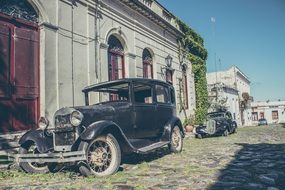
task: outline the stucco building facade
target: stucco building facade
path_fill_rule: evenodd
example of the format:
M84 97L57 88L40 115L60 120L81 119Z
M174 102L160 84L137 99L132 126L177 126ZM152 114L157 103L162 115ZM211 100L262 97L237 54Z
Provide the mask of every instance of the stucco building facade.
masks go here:
M247 93L250 97L250 85L251 83L249 77L241 71L238 67L234 66L233 66L228 69L223 71L222 71L207 73L207 82L209 86L216 87L219 89L220 86L225 95L224 94L225 98L228 97L227 103L228 105L228 109L233 111L235 112L232 112L234 118L236 118L237 123L241 125L247 125L247 126L251 125L251 112L250 103L247 103L246 107L243 109L243 113L242 114L241 107L241 101L243 101L243 94ZM226 89L231 89L230 91L231 93L224 92L224 87L228 88ZM249 98L252 99L252 97Z
M251 103L252 111L252 118L253 124L257 125L259 119L266 119L268 123L268 124L279 123L285 123L285 101L284 101L278 100L280 101L261 101L253 102Z
M239 116L240 112L239 105L239 96L238 91L234 88L224 85L226 84L220 83L218 84L212 84L208 85L208 98L210 103L215 103L219 104L219 106L217 105L211 105L209 112L217 111L216 108L217 106L221 109L225 109L231 112L233 118L237 123L238 126L242 125L241 120Z
M17 86L17 81L24 81L22 86L26 89L33 89L35 93L31 96L24 93L22 102L0 98L1 111L8 109L7 117L1 119L1 132L24 130L35 126L39 116L46 116L52 121L54 112L61 107L84 105L84 97L81 91L87 85L115 79L139 77L152 78L172 82L176 91L177 113L183 121L184 116L181 110L181 101L185 106L187 115L193 114L195 107L195 92L194 79L191 69L191 63L180 58L176 39L184 35L175 22L175 16L155 0L47 0L25 0L20 5L13 0L4 2L0 10L0 25L7 28L0 39L7 44L2 50L3 65L13 67L18 65L22 68L35 68L31 70L21 70L16 74L11 70L6 72L2 79L7 86ZM9 45L10 41L17 41L17 36L12 32L20 30L28 36L23 43L21 50L11 50ZM28 112L27 117L15 116L16 107L21 104ZM6 57L14 57L23 49L29 51L28 56L23 55L13 62L13 59L3 59ZM16 76L32 76L31 83L25 84L26 78ZM22 127L15 127L17 122L22 122ZM10 12L11 8L15 9L17 14ZM30 17L24 14L30 10ZM25 65L27 61L33 65ZM26 122L33 119L32 123Z

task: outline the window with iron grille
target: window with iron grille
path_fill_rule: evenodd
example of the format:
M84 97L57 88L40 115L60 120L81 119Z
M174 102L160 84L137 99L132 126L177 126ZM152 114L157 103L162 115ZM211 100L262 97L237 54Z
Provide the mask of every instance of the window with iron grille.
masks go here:
M252 120L254 121L258 121L258 113L256 112L252 112Z
M109 46L108 51L108 68L109 80L115 80L119 79L124 78L125 75L124 70L124 49L121 43L118 38L117 38L113 35L112 34L109 38L108 43Z
M183 69L182 73L183 77L182 75L182 80L183 96L183 100L184 108L187 109L188 109L188 88L187 84L188 86L187 79L187 73L186 69Z
M278 118L278 111L272 111L272 120L278 120L279 116Z
M150 50L144 49L143 54L143 78L153 78L153 71L152 56L150 52L148 51Z
M173 85L173 71L170 69L166 69L166 81L172 83Z
M38 15L30 4L25 0L0 0L0 13L2 13L13 17L14 18L18 18L32 22L37 23L38 21Z

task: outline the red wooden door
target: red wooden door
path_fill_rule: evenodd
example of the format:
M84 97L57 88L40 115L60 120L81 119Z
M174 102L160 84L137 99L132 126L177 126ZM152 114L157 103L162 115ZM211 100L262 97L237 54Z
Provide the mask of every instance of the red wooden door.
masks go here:
M110 52L109 53L109 80L115 80L124 78L124 60L123 55Z
M39 34L38 29L13 20L10 21L6 18L2 18L0 14L0 133L5 133L9 132L26 130L35 127L37 123L39 98Z

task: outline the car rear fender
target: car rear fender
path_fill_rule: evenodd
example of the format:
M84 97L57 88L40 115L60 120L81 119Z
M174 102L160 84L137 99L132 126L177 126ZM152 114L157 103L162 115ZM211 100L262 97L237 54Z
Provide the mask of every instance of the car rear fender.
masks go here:
M121 128L115 123L111 121L108 121L104 120L102 121L98 121L93 123L86 128L86 130L81 133L80 138L81 141L88 141L92 140L101 135L112 134L116 139L120 145L121 150L122 150L125 152L131 152L135 150L135 149L128 140Z
M177 126L178 126L182 134L183 139L185 136L185 132L184 132L182 124L179 118L177 117L172 117L167 123L164 127L164 131L161 138L162 141L170 141L171 136L171 132L174 127Z
M45 153L49 150L53 149L53 140L52 135L47 135L44 131L40 130L31 130L27 132L20 138L19 142L20 146L24 146L25 145L28 143L34 142L36 146L38 151L41 153Z

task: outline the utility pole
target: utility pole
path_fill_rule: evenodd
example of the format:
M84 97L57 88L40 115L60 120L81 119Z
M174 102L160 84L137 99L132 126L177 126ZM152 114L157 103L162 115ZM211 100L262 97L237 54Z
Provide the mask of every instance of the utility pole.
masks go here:
M216 79L215 86L214 84L216 91L216 103L218 99L218 81L217 70L216 55L216 50L215 35L215 23L216 21L214 17L211 17L212 28L213 38L213 45L214 43L213 47L214 51L213 49L214 53L214 62Z

